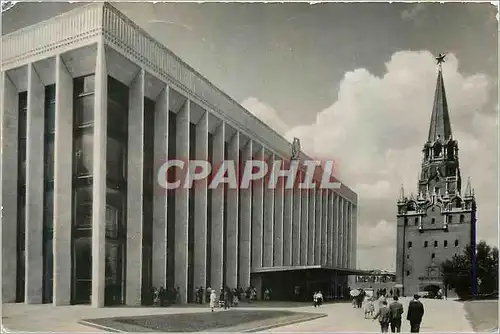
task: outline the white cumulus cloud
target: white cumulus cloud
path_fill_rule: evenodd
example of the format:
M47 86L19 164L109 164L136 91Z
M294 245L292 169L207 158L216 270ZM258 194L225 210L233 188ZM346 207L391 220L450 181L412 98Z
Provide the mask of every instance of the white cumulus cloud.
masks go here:
M336 160L339 178L359 194L358 235L359 246L358 257L358 266L362 268L394 268L395 257L394 253L395 245L393 233L396 219L396 202L402 182L407 192L416 191L417 177L421 161L421 150L427 138L436 82L437 71L433 55L426 51L402 51L394 54L386 64L386 73L382 76L377 76L362 68L345 73L339 89L337 100L324 110L318 111L315 123L292 127L287 127L283 114L255 98L249 98L242 104L248 109L288 138L297 137L301 139L302 150L311 156L327 157ZM468 176L471 176L478 203L478 237L497 245L498 191L498 164L497 111L487 109L488 101L497 97L487 95L494 79L482 74L465 76L458 71L458 60L453 54L449 54L443 68L444 79L454 138L458 140L461 167L464 187ZM366 233L378 243L365 238ZM373 247L378 247L377 252L373 252Z

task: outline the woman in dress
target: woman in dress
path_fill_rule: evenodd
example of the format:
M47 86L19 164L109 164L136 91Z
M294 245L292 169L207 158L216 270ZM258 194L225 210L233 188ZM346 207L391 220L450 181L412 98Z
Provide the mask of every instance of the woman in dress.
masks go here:
M211 290L210 297L210 304L211 312L214 312L214 310L217 305L217 296L215 290Z

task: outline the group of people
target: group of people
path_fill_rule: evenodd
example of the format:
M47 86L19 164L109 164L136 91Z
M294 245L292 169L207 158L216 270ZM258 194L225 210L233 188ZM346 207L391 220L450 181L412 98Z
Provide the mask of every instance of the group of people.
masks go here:
M322 305L324 300L323 295L321 291L318 291L314 293L313 296L314 307L318 307Z
M393 300L389 306L385 294L382 294L377 301L378 307L375 314L375 298L366 296L364 301L365 317L366 318L378 319L382 333L387 333L390 326L392 334L401 332L401 327L404 310L402 305L399 301L399 297L396 295L393 296ZM414 295L414 297L409 304L406 318L410 324L410 332L415 333L419 332L424 313L424 305L419 301L420 295Z
M244 295L248 302L256 299L257 293L255 287L249 287L245 292L241 289L230 289L227 287L225 287L220 290L220 292L218 296L215 289L207 288L209 304L211 311L214 312L217 307L224 309L229 309L230 307L234 307L238 306L239 302Z

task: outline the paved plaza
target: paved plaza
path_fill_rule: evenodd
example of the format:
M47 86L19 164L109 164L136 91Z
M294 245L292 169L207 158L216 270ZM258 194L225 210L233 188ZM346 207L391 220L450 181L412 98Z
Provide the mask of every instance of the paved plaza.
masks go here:
M46 305L4 304L3 309L3 325L11 331L37 331L70 332L80 331L91 332L102 332L103 330L88 327L77 323L83 319L131 316L170 314L181 313L208 312L208 307L194 307L190 306L182 307L154 308L104 308L98 309L85 306L54 307ZM308 331L317 332L379 332L378 321L364 319L363 310L353 308L350 303L340 303L326 304L318 309L308 305L292 304L293 307L287 307L281 303L275 305L271 303L259 303L259 307L246 307L244 303L237 309L266 310L290 310L294 312L324 313L328 316L313 320L269 329L265 332L304 332ZM424 300L425 314L420 332L473 332L474 330L467 319L464 304L453 300ZM408 322L403 321L403 332L409 332ZM402 302L406 312L409 300L403 297ZM218 312L234 312L234 310L224 311L218 310Z

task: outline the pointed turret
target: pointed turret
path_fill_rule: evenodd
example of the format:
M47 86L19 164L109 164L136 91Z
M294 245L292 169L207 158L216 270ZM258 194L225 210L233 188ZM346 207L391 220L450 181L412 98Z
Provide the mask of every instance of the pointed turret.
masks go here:
M442 70L441 66L439 66L437 81L434 98L433 108L431 118L428 139L431 143L439 139L444 142L450 138L452 134L451 129L451 124L449 114L448 107L445 90L443 77Z
M405 199L404 194L404 187L402 183L401 185L399 198L399 202L404 202Z

